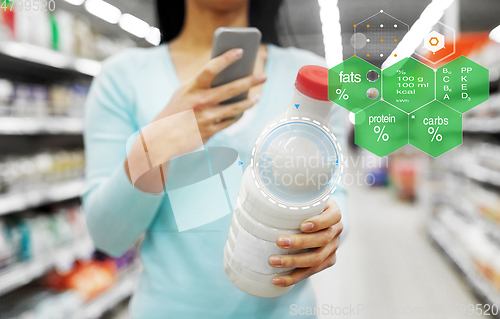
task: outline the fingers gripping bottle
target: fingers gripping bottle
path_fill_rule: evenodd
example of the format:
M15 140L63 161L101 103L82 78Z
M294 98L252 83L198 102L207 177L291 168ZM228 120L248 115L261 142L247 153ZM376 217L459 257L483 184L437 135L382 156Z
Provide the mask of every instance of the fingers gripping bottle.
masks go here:
M299 227L302 221L322 212L340 177L339 161L341 162L339 145L330 127L330 113L333 103L328 100L328 69L318 66L304 66L299 71L295 84L295 95L285 112L269 123L260 134L253 149L251 163L245 171L234 212L224 253L224 268L229 279L241 290L258 297L277 297L287 292L293 287L280 287L272 285L272 278L279 274L289 274L294 270L271 267L268 262L270 256L276 254L296 254L304 251L281 249L275 244L279 235L300 233Z

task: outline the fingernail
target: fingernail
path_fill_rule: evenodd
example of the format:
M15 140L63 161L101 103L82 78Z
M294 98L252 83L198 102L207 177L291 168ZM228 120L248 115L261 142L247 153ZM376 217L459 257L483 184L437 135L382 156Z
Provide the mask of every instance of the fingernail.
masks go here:
M283 236L278 238L278 246L282 248L288 249L290 246L291 242L291 238L287 236Z
M238 59L242 57L243 53L243 49L239 48L237 50L236 48L233 52L234 57Z
M260 99L260 94L257 94L252 97L252 101L255 103L259 101Z
M283 261L282 257L278 256L271 256L269 259L269 264L273 266L278 266L282 265Z
M259 74L256 76L257 78L260 82L264 82L267 78L267 75L264 73L260 73L262 74Z
M301 224L300 228L302 232L310 231L314 228L314 224L311 222L308 222Z
M272 281L273 284L277 286L282 286L284 284L284 280L280 278L273 278Z

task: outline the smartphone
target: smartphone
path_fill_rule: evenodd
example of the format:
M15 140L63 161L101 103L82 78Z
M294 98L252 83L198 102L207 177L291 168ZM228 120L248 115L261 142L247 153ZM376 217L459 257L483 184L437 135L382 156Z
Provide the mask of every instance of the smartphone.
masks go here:
M256 28L233 28L221 27L216 30L214 34L212 49L212 58L219 56L229 50L236 48L240 48L244 50L243 57L225 69L215 77L211 84L212 87L216 87L250 75L253 73L257 55L261 40L261 32ZM237 102L248 98L248 90L223 102L220 104L227 104Z

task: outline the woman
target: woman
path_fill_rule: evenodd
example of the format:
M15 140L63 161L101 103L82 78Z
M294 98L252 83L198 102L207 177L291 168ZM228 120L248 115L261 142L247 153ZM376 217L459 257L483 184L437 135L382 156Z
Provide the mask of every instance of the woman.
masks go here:
M127 174L126 153L125 143L134 132L152 122L192 108L205 146L224 146L236 149L245 167L249 164L252 146L259 132L269 120L281 113L292 98L294 81L299 67L308 64L325 64L323 59L311 53L296 49L284 49L272 44L277 39L274 27L279 1L221 0L188 0L166 1L158 0L160 23L165 43L155 48L130 50L106 61L101 73L94 81L87 101L85 142L86 148L88 189L83 199L88 225L97 247L112 255L119 255L134 243L141 234L146 233L140 252L144 268L139 286L131 302L131 314L133 319L176 318L285 318L291 315L291 307L315 307L314 294L306 278L334 264L339 234L343 231L339 207L346 210L344 189L340 188L323 213L302 223L303 234L280 238L276 244L284 249L318 248L308 253L291 256L272 256L268 262L275 267L298 267L295 272L287 276L275 276L273 283L279 286L297 285L284 296L269 299L254 297L239 290L227 279L223 269L223 250L227 237L231 215L191 231L178 232L168 196L144 192L133 187ZM213 32L220 26L245 27L250 25L257 26L262 31L265 44L260 47L254 74L217 88L210 88L211 78L242 56L241 50L232 50L210 61ZM332 116L335 133L342 144L344 139L342 116L336 108ZM247 100L228 105L219 105L220 102L247 90L251 92ZM170 140L173 148L179 146L172 136L161 136L157 138ZM205 209L210 211L210 202Z

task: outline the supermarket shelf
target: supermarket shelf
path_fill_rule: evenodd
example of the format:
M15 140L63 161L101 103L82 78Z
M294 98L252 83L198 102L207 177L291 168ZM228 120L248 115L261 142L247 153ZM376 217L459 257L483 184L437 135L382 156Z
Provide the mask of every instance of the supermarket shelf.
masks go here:
M84 125L83 119L79 118L52 117L48 118L28 118L6 117L0 117L0 134L7 135L26 135L49 134L82 134Z
M80 196L83 192L84 186L85 184L83 180L77 180L58 184L47 188L20 193L2 195L0 198L0 215L4 215L10 213L42 205L74 198Z
M471 163L467 168L462 170L462 173L466 176L474 180L492 185L500 188L500 172L489 169L476 163Z
M500 244L500 226L492 224L494 223L488 221L478 213L474 211L474 208L469 205L461 199L457 199L455 200L447 200L441 201L453 210L462 214L466 216L470 219L478 223L483 230L492 237L496 239Z
M490 305L495 304L500 305L500 294L483 276L476 272L471 260L467 254L449 234L447 230L442 226L440 222L436 220L432 220L428 226L428 230L429 234L434 241L444 252L464 275L476 295ZM500 315L496 317L500 319Z
M448 197L450 196L440 196L430 200L436 204L443 204L448 207L471 220L478 224L484 231L500 243L500 224L494 224L494 222L488 220L479 213L474 206L467 200L461 197L453 198Z
M111 288L88 303L79 311L75 315L72 319L96 319L101 317L106 312L112 309L122 301L131 296L135 289L137 288L142 270L142 267L136 267L123 275L121 280L120 280Z
M101 71L101 62L94 60L83 58L74 57L50 49L37 46L26 43L21 43L9 41L0 42L0 54L2 54L19 60L37 64L58 69L71 71L83 74L89 76L95 76Z
M500 117L486 117L482 118L478 117L474 117L472 118L464 119L463 124L463 131L473 133L500 133Z
M489 234L499 242L500 242L500 226L493 225L491 222L486 221L482 218L480 219L482 227L487 231L488 235Z
M66 261L70 258L74 258L80 251L88 249L93 246L90 238L77 244L72 244L48 254L40 258L35 259L18 263L17 265L12 266L0 271L0 296L18 288L40 277L56 265L59 260Z

